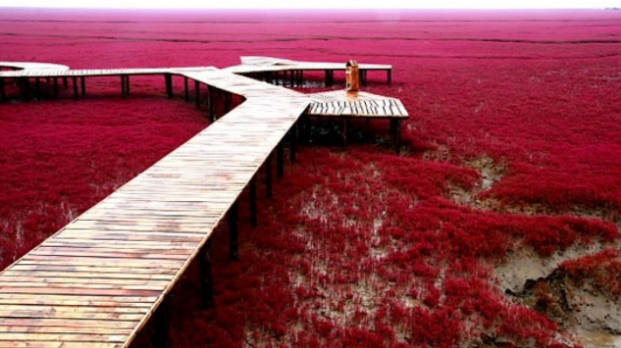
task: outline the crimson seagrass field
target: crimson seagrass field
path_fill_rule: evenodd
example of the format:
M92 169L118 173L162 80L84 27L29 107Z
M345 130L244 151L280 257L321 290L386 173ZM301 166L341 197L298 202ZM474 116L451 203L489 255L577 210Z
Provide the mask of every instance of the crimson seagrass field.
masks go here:
M621 258L619 250L621 206L621 11L473 12L233 12L25 10L3 9L0 13L0 61L29 61L65 64L73 68L110 68L237 65L241 55L264 55L304 61L383 63L394 65L394 84L384 85L384 76L370 75L369 92L401 98L412 117L403 125L404 147L401 157L393 154L386 136L387 125L361 122L351 129L349 148L341 148L331 124L315 126L311 146L302 147L298 161L274 187L275 198L260 202L260 227L241 226L240 262L227 261L225 232L215 236L215 309L199 311L197 269L191 269L174 291L171 331L173 347L552 347L614 344L614 334L621 333ZM58 229L208 125L207 118L180 97L166 100L163 80L144 78L133 81L131 98L121 99L118 80L92 80L86 100L73 101L69 90L58 99L0 104L0 270ZM150 346L148 329L134 346ZM322 91L320 75L315 84L300 91Z

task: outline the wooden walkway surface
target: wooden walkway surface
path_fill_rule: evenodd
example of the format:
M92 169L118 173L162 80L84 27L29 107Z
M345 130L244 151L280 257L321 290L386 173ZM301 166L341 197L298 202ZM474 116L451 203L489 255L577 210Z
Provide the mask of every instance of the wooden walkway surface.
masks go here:
M303 62L277 58L257 56L240 57L243 64L222 69L232 73L248 75L257 74L284 73L283 79L292 81L291 85L294 85L293 81L302 80L304 71L325 71L325 82L326 86L331 86L334 82L334 71L345 71L345 63L313 62ZM361 75L360 79L363 85L367 83L367 75L368 71L385 71L388 84L392 83L392 66L383 64L359 64L359 70Z
M346 93L342 91L331 91L327 92L317 93L311 95L311 103L307 113L311 115L324 116L339 116L376 118L408 118L409 114L399 99L381 96L365 92L359 92L354 95Z
M268 160L275 149L282 163L282 142L312 101L309 97L300 93L213 68L190 68L186 69L57 70L24 70L0 73L2 77L97 76L144 74L176 74L214 88L243 96L245 101L227 114L83 214L0 273L0 347L113 348L129 346L137 333L154 314L185 270L194 259L203 260L207 242L216 227L228 215L230 226L231 256L236 257L236 221L240 193L248 186L256 198L255 174Z

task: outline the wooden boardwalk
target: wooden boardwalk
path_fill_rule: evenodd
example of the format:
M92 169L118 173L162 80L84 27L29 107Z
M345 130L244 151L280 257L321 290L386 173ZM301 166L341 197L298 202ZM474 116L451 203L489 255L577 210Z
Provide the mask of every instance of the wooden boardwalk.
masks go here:
M300 93L213 68L181 69L65 70L26 70L0 73L1 78L21 78L119 76L131 76L143 74L163 74L166 78L167 91L172 94L172 75L184 76L186 97L188 93L188 80L193 80L196 85L208 85L210 99L214 89L242 96L246 100L227 114L83 214L0 273L0 347L116 348L129 346L141 328L155 315L160 322L166 297L191 262L198 258L201 270L203 305L208 305L211 301L208 241L216 226L224 220L228 220L231 259L237 258L237 222L240 194L247 187L250 191L251 220L256 225L256 173L265 166L268 195L271 191L272 155L275 151L278 176L283 174L283 142L310 105L312 99ZM129 92L124 79L121 88Z
M331 91L319 93L311 94L311 103L306 112L307 117L314 117L335 118L341 120L341 133L343 145L347 145L347 139L348 125L351 118L364 118L368 121L373 120L389 120L390 124L390 135L392 138L396 153L400 153L400 145L401 121L409 117L409 114L399 99L382 96L365 92L359 92L352 94L345 93L344 91Z
M401 119L408 118L409 114L399 99L381 96L365 92L359 92L354 95L345 93L341 90L311 94L311 104L307 112L309 115L325 116L379 118L392 118Z
M283 83L287 83L292 86L300 83L304 78L304 71L323 71L325 75L325 86L332 86L334 83L334 71L345 71L345 63L307 62L303 62L277 58L257 56L249 56L245 57L241 57L242 65L229 67L222 70L239 74L252 76L257 74L264 79L281 79ZM360 75L360 81L364 86L367 82L367 77L368 71L376 71L385 72L388 84L392 83L392 65L368 64L359 64ZM277 74L283 74L281 77Z

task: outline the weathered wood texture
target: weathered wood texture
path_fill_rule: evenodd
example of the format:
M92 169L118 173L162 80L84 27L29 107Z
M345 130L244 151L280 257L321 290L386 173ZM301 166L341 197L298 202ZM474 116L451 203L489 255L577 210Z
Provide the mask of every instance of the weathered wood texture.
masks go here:
M356 96L348 94L343 90L311 94L311 103L307 112L309 115L324 116L336 116L390 118L407 118L409 116L407 111L399 99L381 96L365 92L358 92Z
M271 195L271 155L277 149L278 175L282 174L282 140L311 103L311 98L300 93L213 68L120 69L116 70L67 70L57 66L41 69L18 63L0 65L26 69L0 73L0 77L19 78L63 77L66 87L66 78L70 77L74 82L80 79L84 90L83 78L95 76L120 76L123 94L129 95L129 76L159 74L164 76L179 75L194 80L197 86L203 85L243 97L244 102L76 219L0 273L0 347L98 347L113 348L129 346L137 333L153 315L187 267L203 250L202 267L208 266L205 245L218 224L236 204L242 190L249 185L262 165L267 162L266 172L267 194ZM389 110L403 118L408 114L390 98L369 98L368 103L388 103L381 110ZM327 107L342 112L358 113L361 109L355 107L345 110L337 109L338 97L314 95L315 103L331 104ZM204 294L204 306L210 303L207 278Z
M245 97L246 101L72 222L0 274L0 347L127 347L138 332L152 315L184 271L199 252L215 228L267 158L308 106L310 99L301 94L265 83L213 69L203 71L180 73L191 79ZM130 75L134 72L124 71L105 73ZM63 76L82 76L68 70ZM34 77L44 72L27 72ZM89 71L90 75L104 72Z

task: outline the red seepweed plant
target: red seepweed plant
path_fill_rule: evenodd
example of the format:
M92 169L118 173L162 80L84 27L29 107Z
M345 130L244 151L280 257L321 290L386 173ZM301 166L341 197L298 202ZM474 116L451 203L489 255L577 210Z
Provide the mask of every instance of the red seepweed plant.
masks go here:
M2 51L1 60L54 62L80 68L235 65L240 55L268 55L300 60L387 63L394 65L394 85L383 85L383 76L370 75L368 91L400 98L413 116L403 124L404 154L396 157L384 146L387 127L382 123L355 124L356 140L349 148L303 147L298 161L276 185L274 199L260 201L260 227L241 226L241 260L235 264L226 260L226 235L217 233L214 243L215 308L199 312L196 273L191 268L175 292L171 333L176 346L244 347L447 347L479 345L552 347L577 345L571 335L542 315L507 298L494 279L493 268L507 261L507 254L530 248L544 258L567 249L596 242L617 242L621 189L621 126L618 121L621 83L618 67L617 13L600 11L532 12L482 12L230 13L41 11L9 10L0 12L1 46L21 48ZM135 80L130 99L118 99L118 81L102 80L89 83L89 98L74 103L66 93L58 100L0 105L0 215L2 219L0 263L3 267L207 125L206 121L191 105L163 99L163 80ZM608 253L565 263L561 267L578 279L600 283L618 275L617 261ZM613 286L607 293L618 294Z

